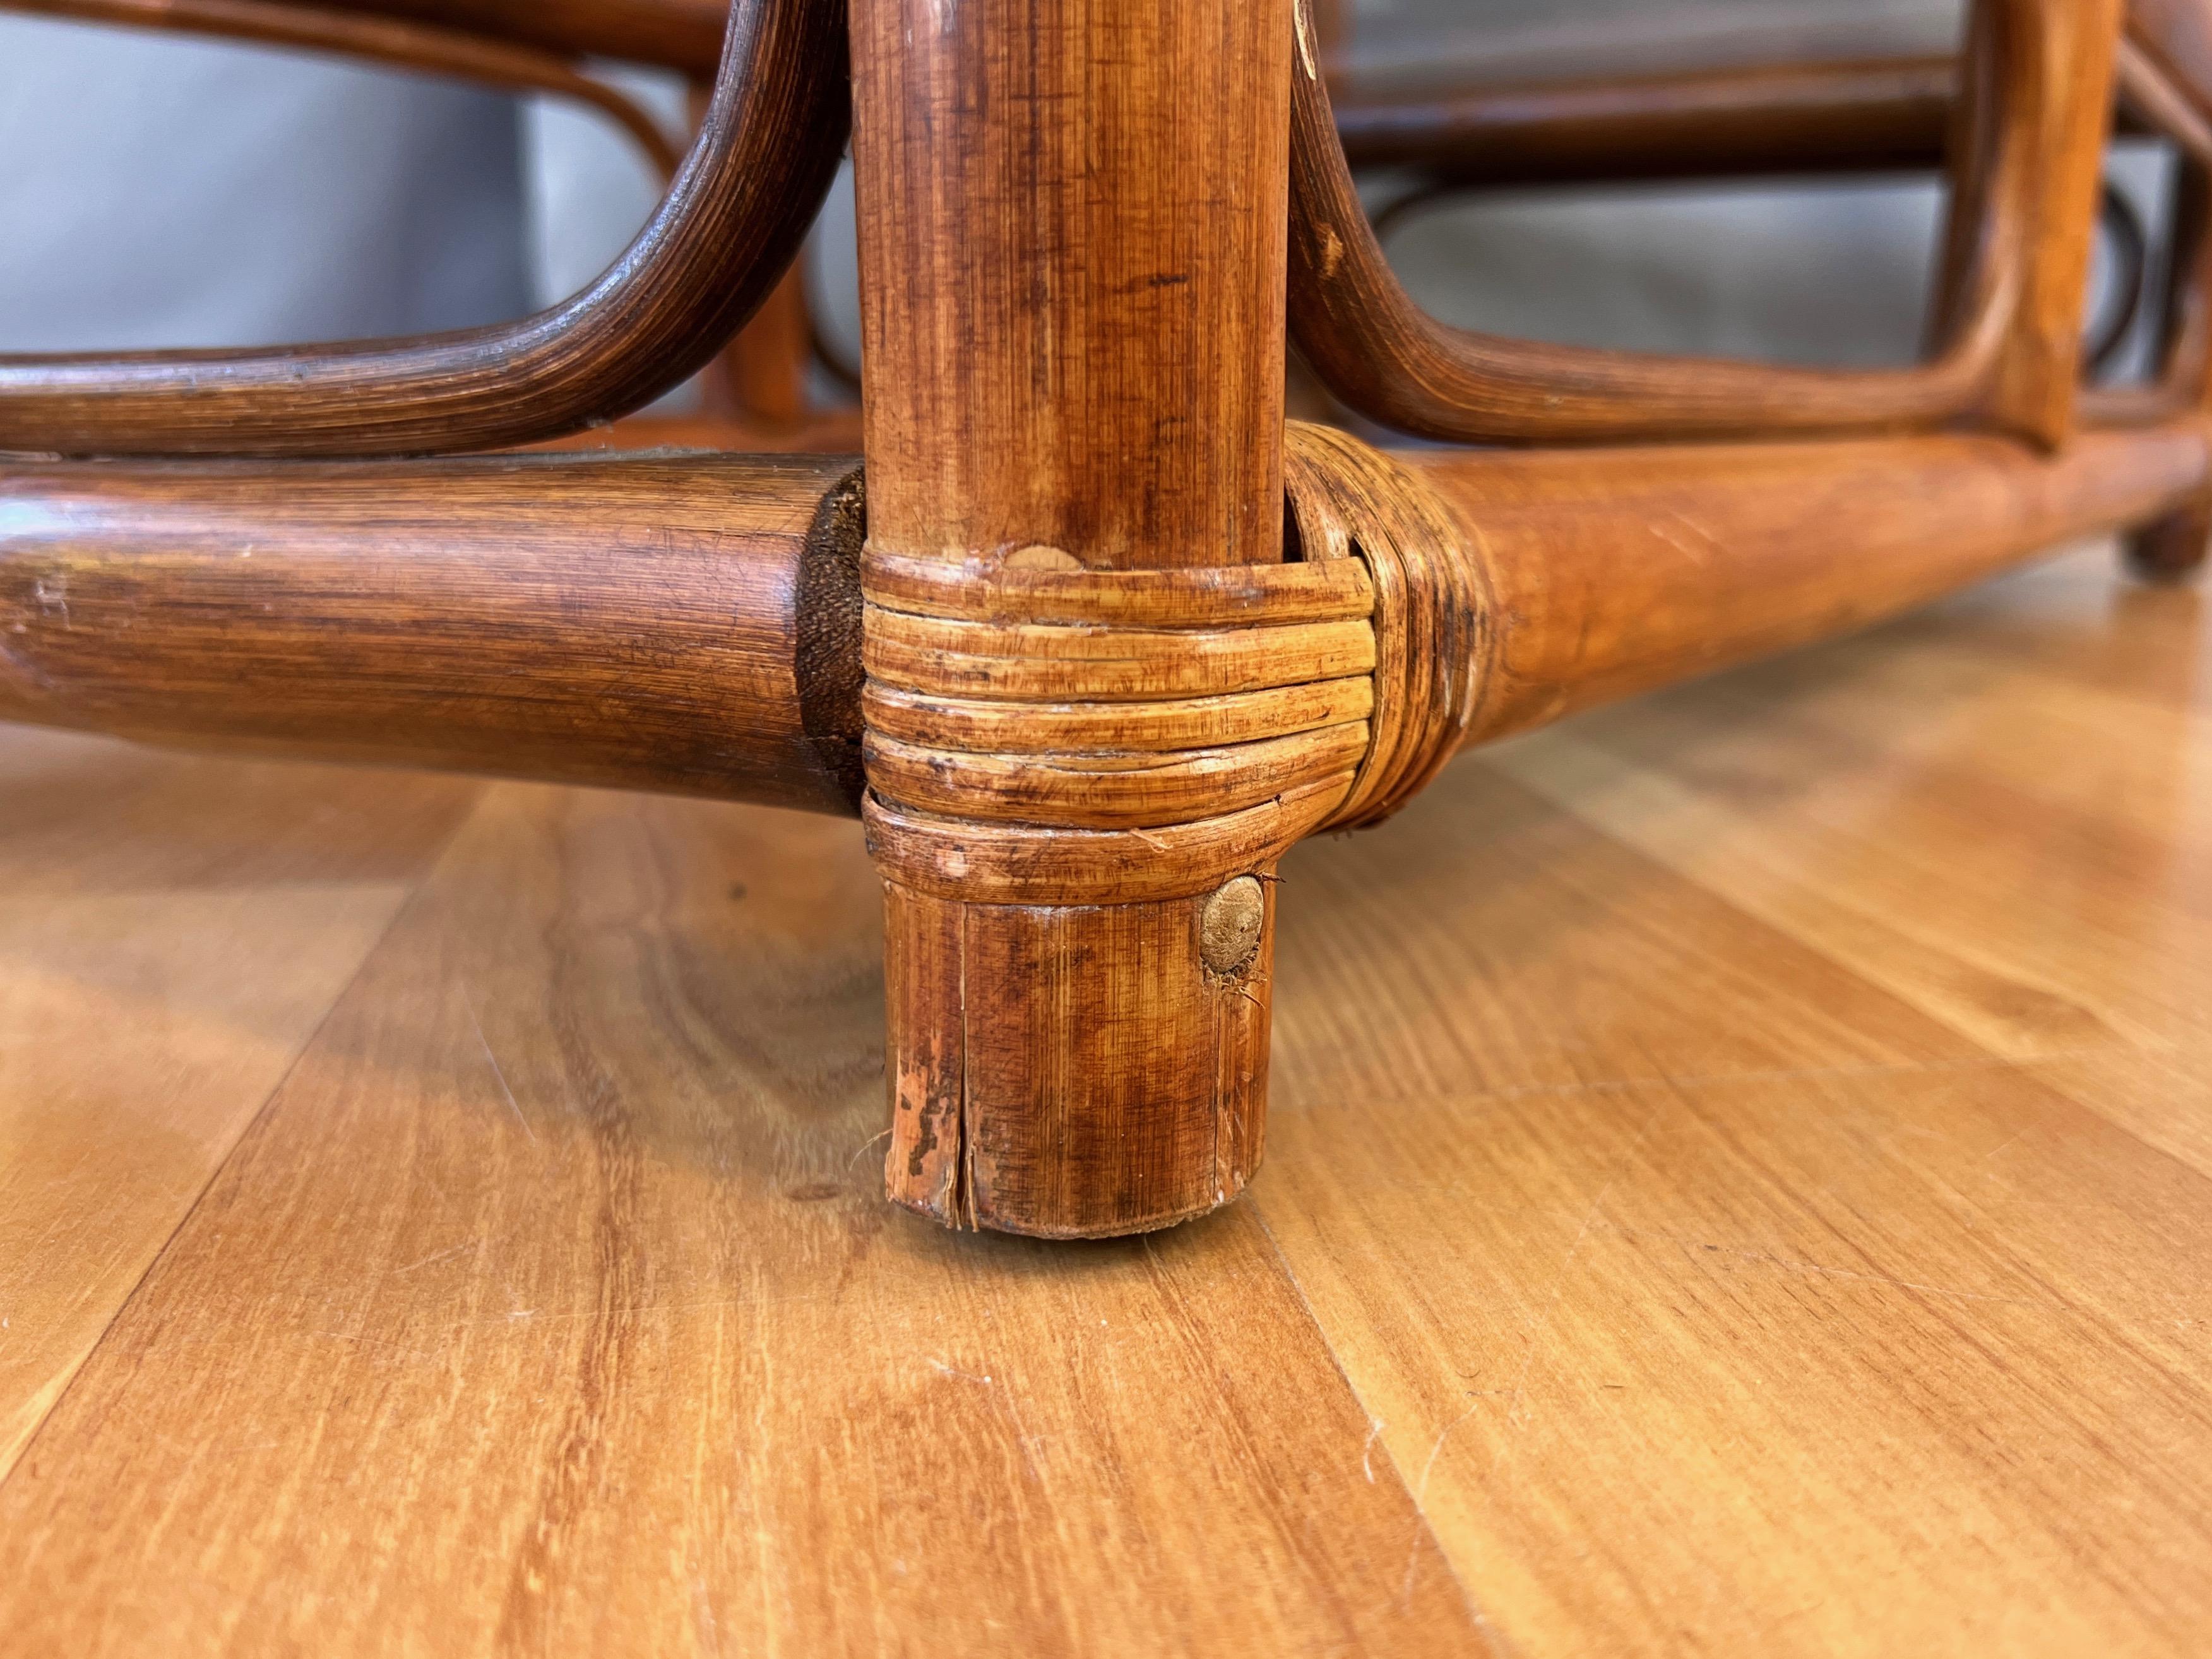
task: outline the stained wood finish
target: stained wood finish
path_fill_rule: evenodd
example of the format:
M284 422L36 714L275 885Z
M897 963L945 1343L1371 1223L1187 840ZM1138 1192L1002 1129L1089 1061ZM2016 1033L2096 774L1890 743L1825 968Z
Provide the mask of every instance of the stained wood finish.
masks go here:
M2160 362L2154 384L2148 392L2114 397L2096 410L2108 418L2155 418L2184 410L2212 409L2212 35L2200 14L2163 0L2148 0L2131 8L2130 40L2123 44L2119 66L2123 88L2176 140L2179 151L2172 189L2168 273L2160 334ZM2188 576L2202 568L2212 539L2212 489L2181 511L2144 526L2127 541L2127 556L2136 571L2160 581Z
M2195 0L2128 0L2130 39L2201 109L2212 108L2212 19Z
M172 741L698 793L849 814L858 807L862 729L878 799L872 828L887 873L945 902L1012 905L1199 899L1310 832L1383 817L1419 791L1453 748L1885 617L2099 528L2161 520L2212 484L2204 427L2195 419L2081 435L2053 457L1970 436L1522 454L1381 454L1339 433L1294 428L1290 489L1299 562L1141 574L871 553L863 629L859 465L854 459L654 454L270 466L220 462L0 467L0 717ZM649 430L641 440L714 437L713 427Z
M2070 428L2082 361L2083 315L2113 98L2116 49L2125 0L2031 6L1983 3L1971 12L1964 60L1968 85L1957 109L1951 210L1934 310L1936 347L1956 350L1971 340L1988 307L1985 295L2009 289L2008 325L1975 412L1982 423L2052 446ZM2037 64L2035 104L2023 106L2021 92L2002 87L2002 65L2021 59ZM2036 181L2032 200L2013 208L2002 200L2010 183L2022 173Z
M1461 511L1481 564L1497 623L1468 742L1480 742L1588 707L1854 628L1955 589L2080 536L2158 518L2212 483L2205 426L2193 420L2130 433L2083 433L2046 459L2006 440L1963 436L1805 445L1729 446L1540 454L1412 453L1405 460Z
M2115 114L2124 130L2149 132L2172 140L2185 155L2212 161L2212 117L2207 114L2212 101L2186 88L2131 35L2124 35L2116 49L2115 74L2119 97Z
M754 316L732 340L721 359L734 406L750 420L775 428L796 428L811 416L807 382L814 350L803 262L796 260Z
M1020 1241L959 1239L883 1205L874 1171L883 1128L879 885L850 828L775 812L514 787L489 793L0 1490L0 1624L20 1652L228 1654L305 1644L325 1654L778 1652L1486 1654L1492 1643L1433 1547L1403 1478L1364 1456L1370 1426L1249 1212L1179 1236L1065 1253Z
M878 885L846 826L766 811L501 786L417 887L390 778L179 761L49 733L0 738L0 999L18 1109L0 1182L105 1143L158 1161L195 1136L168 1054L120 1045L169 1024L221 1046L280 1030L250 976L289 957L310 906L356 882L416 896L219 1174L77 1186L64 1213L171 1243L142 1282L34 1228L34 1274L0 1277L8 1354L39 1334L25 1300L84 1297L98 1344L0 1489L0 1619L11 1652L222 1656L307 1647L330 1659L523 1647L625 1658L675 1651L1297 1655L2174 1656L2212 1639L2200 1490L2212 1481L2210 962L2201 947L2212 876L2205 605L2192 592L2118 588L2103 547L1864 635L1637 702L1464 761L1383 830L1309 845L1285 862L1272 1161L1239 1210L1148 1241L1073 1249L938 1234L876 1202ZM31 926L26 908L81 895L106 908Z
M654 117L615 88L580 71L573 62L556 53L427 23L365 16L275 0L6 0L3 10L325 52L404 69L459 76L510 90L542 92L585 103L611 118L635 138L665 184L682 165L683 155Z
M1329 93L1340 141L1352 167L1412 167L1444 184L1472 187L1941 168L1948 155L1960 77L1957 58L1923 56L1746 64L1581 79L1510 82L1471 76L1465 85L1400 89L1353 77L1331 79ZM2118 130L2130 135L2166 137L2202 153L2212 76L2190 75L2157 49L2154 9L2131 5L2118 49Z
M811 425L813 416L807 380L817 356L817 338L807 296L806 256L803 246L774 290L697 380L703 414L710 418L735 418L780 436ZM695 82L686 100L695 130L703 127L711 112L713 85ZM830 450L858 452L860 446L856 410L852 439ZM787 442L774 442L757 447L784 448Z
M1288 0L1161 0L1060 15L995 0L946 10L918 0L866 0L854 9L855 155L861 228L871 550L907 557L1000 560L1022 550L1097 572L1267 564L1280 558L1285 108L1292 42ZM1228 972L1211 972L1200 955L1205 894L1103 903L1101 893L1030 906L968 902L891 883L887 951L895 1124L886 1170L892 1195L951 1223L1049 1234L1103 1234L1159 1226L1232 1199L1258 1162L1264 1106L1270 928Z
M1255 1139L1249 1104L1132 1153L1070 1078L1098 1093L1140 1070L1116 1037L1060 1039L1007 991L1072 950L1046 927L992 953L969 931L965 912L1032 906L1118 916L1132 899L1198 902L1199 957L1237 880L1267 874L1299 836L1378 817L1430 779L1452 748L1874 621L1995 572L2075 535L2162 515L2205 489L2212 468L2202 422L2077 437L2049 456L2004 438L1972 436L1572 453L1382 456L1341 433L1294 429L1287 474L1305 562L1272 568L1146 573L1083 571L1070 558L866 556L870 842L890 886L891 1039L926 1057L918 1074L898 1074L892 1190L955 1225L991 1222L1006 1185L1038 1206L1019 1226L1066 1232L1099 1169L1141 1194L1170 1182L1175 1165L1249 1157ZM1207 978L1174 979L1176 931L1111 937L1124 955L1086 959L1091 982L1130 1002L1162 986L1200 1008ZM992 1121L1013 1110L943 1075L943 1033L957 1012L972 1062L979 1024L1027 1018L983 1058L1039 1127L1025 1137ZM1252 939L1273 927L1273 893L1254 886ZM1346 546L1364 550L1366 576L1338 584Z
M568 97L596 107L634 137L666 185L681 166L684 156L655 116L614 87L580 70L569 58L542 48L414 21L295 4L292 0L0 0L0 9L325 52L417 71L459 76L494 87ZM703 370L698 381L711 414L760 424L769 442L718 446L741 450L789 447L775 441L811 422L805 381L813 355L801 260L797 259L719 359ZM694 125L703 130L711 109L713 87L696 87L692 98ZM858 448L855 436L825 447L834 451Z
M2087 227L2094 223L2095 168L2108 123L2115 0L2081 8L2053 0L1979 0L1978 75L1963 118L1991 137L1969 152L1956 235L1980 257L1959 259L1947 303L1947 349L1929 365L1898 371L1832 371L1625 354L1504 340L1444 327L1419 310L1389 268L1357 195L1322 76L1304 71L1294 80L1290 326L1301 350L1334 392L1358 412L1407 431L1449 441L1524 443L1646 437L1899 429L1932 425L1969 414L2048 441L2064 410L2055 363L2076 340L2061 342L2055 323L2084 279Z
M1330 225L1366 240L1308 37L1281 11L1219 0L1042 22L1007 0L945 15L917 0L870 0L856 41L871 497L862 653L853 633L857 492L837 467L746 460L483 461L445 467L25 471L15 492L9 696L33 716L156 737L220 738L850 809L854 739L866 724L868 843L886 884L892 1195L950 1224L1083 1237L1167 1226L1233 1199L1263 1151L1277 861L1300 836L1387 817L1464 744L1890 614L2082 530L2188 514L2209 487L2203 417L2068 439L2095 175L2110 107L2117 1L1989 0L1976 11L1936 363L1912 376L1826 376L1581 356L1522 357L1515 436L1592 436L1611 421L1705 436L1790 393L1780 431L1827 423L1847 386L1859 424L1966 416L2057 453L1966 435L1595 454L1389 458L1341 434L1281 434L1287 128L1305 160L1327 149L1335 221L1297 200L1322 282L1363 268ZM782 3L733 35L717 106L678 201L726 149L745 76L803 9ZM1504 384L1462 339L1462 415ZM1280 564L1286 483L1302 557ZM1378 383L1437 387L1384 359Z
M568 55L591 56L678 70L697 79L712 79L721 57L730 9L722 0L319 0L331 9L459 27L481 35L523 42Z
M854 9L857 194L861 234L872 541L892 552L933 554L1049 544L1098 569L1274 562L1281 555L1280 366L1250 343L1279 330L1282 229L1273 184L1284 173L1273 73L1290 58L1285 7L1141 4L1108 18L1037 18L994 0L923 27L927 12L868 0ZM975 95L1003 89L1025 101L1081 94L1084 106L1060 124L1012 108L970 109Z
M204 763L58 734L0 727L0 1480L295 1060L462 818L477 787L457 781L240 763L221 768L219 787Z
M2124 551L2131 570L2150 580L2166 581L2190 579L2203 568L2209 544L2212 544L2212 503L2199 501L2177 512L2148 522L2128 538Z
M2085 412L2121 422L2169 418L2212 408L2212 148L2202 154L2186 150L2177 158L2171 195L2169 246L2163 312L2159 322L2159 357L2155 380L2148 389L2130 389L2099 399L2084 397ZM2202 567L2212 538L2212 487L2181 510L2142 526L2125 541L2126 555L2132 568L2151 580L2168 580L2188 576Z
M751 456L792 453L857 456L862 441L858 406L848 405L815 411L796 423L768 421L737 414L634 417L526 447L542 453L604 453L672 448Z
M0 449L61 454L374 455L491 447L550 438L634 410L703 366L775 286L798 251L835 171L848 123L842 11L823 0L736 0L717 94L707 129L659 210L627 254L591 288L559 307L515 324L404 341L277 350L0 357Z
M2170 204L2154 371L2146 385L2113 386L2084 386L2076 396L2077 408L2083 419L2110 425L2150 423L2175 418L2201 406L2206 381L2208 296L2212 296L2212 268L2208 268L2203 200L2205 170L2212 167L2212 122L2180 86L2135 43L2124 38L2116 54L2116 80L2120 95L2116 116L2170 141L2177 150Z
M1846 937L1892 945L2061 1045L2083 1022L2011 944L2032 928L2094 952L2100 933L2075 895L2109 889L2093 857L2049 862L2053 804L2013 796L1975 763L2002 694L1961 660L1950 701L1885 699L1882 720L1796 744L1788 764L1727 775L1730 738L1795 738L1773 711L1869 657L1825 653L1828 676L1798 666L1702 696L1698 747L1607 744L1567 795L1515 787L1578 746L1568 731L1530 745L1511 779L1469 771L1443 785L1454 838L1316 849L1291 872L1341 922L1284 957L1322 978L1282 1002L1286 1054L1294 1006L1373 1089L1284 1086L1263 1212L1403 1467L1425 1470L1428 1506L1472 1594L1519 1652L2188 1653L2212 1625L2196 1567L2207 1545L2191 1493L2212 1454L2196 1262L2207 1241L2200 1174L2116 1118L2190 1122L2212 1105L2185 1051L2081 1050L2057 1073L2011 1065L1705 879L1734 864L1740 890L1826 906ZM1733 835L1717 842L1710 817L1678 862L1621 846L1579 809L1612 797L1647 823L1657 817L1647 767L1702 804L1726 793ZM1422 1018L1385 1022L1390 1053L1420 1079L1381 1070L1382 1043L1340 1016L1378 919L1414 963ZM1956 874L1985 863L1985 836L2030 855L2039 877L1986 909L2027 923L1997 942L1953 922ZM2185 877L2136 867L2122 880L2139 942L2191 927ZM2137 820L2112 809L2077 826L2107 848ZM2094 765L2094 740L2043 750L2046 768ZM1974 816L1935 833L1938 793ZM1428 908L1437 890L1462 896L1449 921ZM2183 750L2143 775L2173 783ZM2076 733L2030 721L2048 746Z
M0 467L0 719L81 726L142 738L737 797L850 816L860 797L860 497L854 462L801 459L512 457L421 463Z
M1410 167L1450 183L1468 185L1556 184L1929 167L1941 165L1959 82L1957 62L1948 57L1774 64L1522 84L1481 83L1443 91L1396 92L1349 82L1330 86L1334 117L1347 162L1353 167Z

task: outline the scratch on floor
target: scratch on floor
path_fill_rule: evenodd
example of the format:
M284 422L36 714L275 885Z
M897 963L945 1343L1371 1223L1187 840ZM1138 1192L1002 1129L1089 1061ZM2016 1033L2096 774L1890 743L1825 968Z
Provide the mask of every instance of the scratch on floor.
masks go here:
M533 1143L538 1139L520 1106L500 1064L485 1036L472 1000L465 988L462 992L462 1000L483 1054L518 1123Z
M1438 1432L1412 1494L1417 1525L1411 1542L1401 1597L1401 1606L1410 1608L1421 1542L1431 1534L1424 1508L1425 1491L1434 1468L1449 1436L1481 1407L1480 1398Z
M1636 1158L1667 1106L1663 1100L1654 1103L1645 1113L1608 1176L1593 1198L1554 1273L1550 1295L1540 1318L1548 1322L1564 1297L1569 1269L1575 1257L1598 1223L1605 1201L1620 1181L1632 1159ZM1508 1398L1503 1425L1510 1430L1514 1425L1523 1399L1526 1382L1536 1354L1540 1334L1535 1321L1530 1323L1528 1345ZM1510 1434L1502 1436L1489 1468L1495 1475L1518 1446L1516 1437Z
M1346 1394L1370 1419L1372 1428L1362 1457L1371 1480L1374 1474L1368 1457L1385 1424L1370 1410L1322 1323L1304 1283L1291 1268L1267 1218L1265 1207L1255 1201L1253 1214L1267 1243L1276 1270L1294 1294L1312 1332ZM1435 1541L1445 1577L1473 1623L1486 1631L1493 1630L1491 1620L1470 1593L1455 1562L1428 1523L1419 1497L1413 1498L1417 1529L1409 1551L1409 1571L1404 1593L1409 1607L1413 1570L1417 1567L1420 1538L1425 1533ZM1386 1455L1404 1479L1395 1453L1386 1447ZM1441 1436L1430 1460L1431 1468L1443 1440ZM1427 1476L1425 1469L1422 1485L1425 1492ZM1457 1425L1447 1425L1446 1435Z
M891 1128L887 1127L862 1144L848 1161L847 1168L848 1172L869 1150L889 1138L894 1133Z
M1564 1296L1567 1272L1573 1260L1595 1225L1601 1207L1620 1178L1617 1173L1604 1182L1588 1207L1576 1233L1560 1260L1543 1316L1547 1320ZM1524 1395L1526 1381L1537 1352L1537 1333L1532 1325L1522 1359L1510 1390L1504 1416L1504 1425L1510 1427L1515 1421ZM1512 1443L1510 1438L1502 1438L1491 1466L1493 1473L1504 1459ZM1638 1145L1651 1126L1649 1116L1632 1145Z
M994 1380L988 1375L980 1375L959 1369L933 1357L925 1356L927 1363L942 1373L985 1385L992 1385Z
M392 1270L392 1277L410 1273L418 1269L450 1258L480 1243L480 1240L468 1239L402 1267Z
M2016 1131L1988 1152L1975 1159L1972 1169L1978 1171L2014 1145L2032 1133L2035 1127L2032 1125ZM1984 1178L1993 1180L1996 1177L1993 1172L1985 1175Z
M1799 1273L1871 1283L1952 1299L2032 1308L2048 1312L2068 1311L2067 1303L1973 1291L1923 1281L1908 1280L1893 1274L1838 1267L1692 1237L1662 1228L1625 1228L1606 1223L1607 1231L1616 1238L1634 1245L1657 1239L1685 1249L1699 1249L1731 1259Z
M1480 1408L1481 1402L1480 1399L1445 1425L1437 1437L1413 1491L1413 1498L1417 1510L1423 1504L1431 1473L1449 1436Z
M1887 1274L1838 1268L1808 1261L1793 1261L1784 1258L1722 1247L1722 1253L1746 1261L1814 1275L1878 1284L1922 1293L1965 1301L2035 1308L2060 1312L2063 1305L2028 1298L1998 1296L1921 1282L1911 1281Z

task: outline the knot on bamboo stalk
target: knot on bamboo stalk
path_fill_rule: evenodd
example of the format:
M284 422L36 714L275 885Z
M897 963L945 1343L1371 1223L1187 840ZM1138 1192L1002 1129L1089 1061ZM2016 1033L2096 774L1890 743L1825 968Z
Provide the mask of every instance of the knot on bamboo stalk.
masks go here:
M1486 617L1459 523L1418 477L1356 439L1322 428L1293 427L1285 470L1298 556L1283 565L1097 572L1031 548L951 560L868 550L863 562L866 817L872 850L887 876L917 890L988 904L1125 903L1204 893L1273 860L1305 834L1378 822L1423 787L1456 746L1474 705Z

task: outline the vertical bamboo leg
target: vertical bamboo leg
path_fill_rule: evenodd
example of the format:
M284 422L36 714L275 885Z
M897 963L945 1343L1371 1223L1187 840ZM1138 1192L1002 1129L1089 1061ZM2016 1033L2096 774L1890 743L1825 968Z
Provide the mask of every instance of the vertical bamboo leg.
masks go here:
M1966 80L1951 137L1952 205L1933 315L1932 345L1948 348L1983 311L1978 297L1994 285L2009 284L2004 334L1981 416L1995 426L2048 447L2061 444L2073 426L2083 324L2105 153L2110 133L2115 58L2123 13L2121 0L1977 0L1971 12L1963 56ZM2002 95L2002 87L2020 85L2003 68L2018 62L2032 68L2033 96Z
M1012 0L857 0L854 12L856 169L861 231L870 546L875 552L975 562L1018 558L1115 571L1276 562L1281 558L1285 254L1291 0L1118 0L1111 5L1037 7ZM1203 1212L1236 1196L1258 1160L1265 1100L1273 903L1261 881L1215 891L1126 902L992 903L887 883L893 1132L886 1177L892 1197L951 1224L1067 1237L1139 1231Z
M806 374L812 351L803 252L757 313L732 340L721 359L739 412L773 426L794 426L808 414Z
M2212 176L2203 161L2185 154L2179 159L2174 183L2170 239L2172 248L2160 334L2160 380L2183 388L2201 409L2212 410ZM2180 510L2135 529L2122 544L2126 563L2138 574L2151 580L2179 580L2203 568L2212 540L2212 496L2203 496Z
M2122 550L2127 564L2138 575L2150 581L2180 581L2203 568L2212 538L2212 501L2199 501L2178 513L2169 514L2136 529L2124 538Z
M806 252L803 247L781 279L720 356L701 372L700 383L705 414L749 421L770 428L799 426L808 415L807 374L813 356L813 338L805 279ZM703 125L712 98L712 83L695 83L688 97L694 131Z

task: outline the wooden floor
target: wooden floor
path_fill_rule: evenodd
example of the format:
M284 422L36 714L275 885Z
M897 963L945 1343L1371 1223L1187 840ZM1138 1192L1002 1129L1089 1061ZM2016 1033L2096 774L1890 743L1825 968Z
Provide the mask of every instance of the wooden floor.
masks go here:
M68 737L0 734L0 1653L32 1656L754 1655L2201 1655L2212 1650L2212 632L2199 594L2130 587L2092 550L1869 636L1614 710L1468 761L1389 827L1303 848L1286 866L1271 1161L1243 1204L1170 1236L1093 1248L945 1236L877 1200L882 1102L878 894L853 825L702 804L166 756Z

